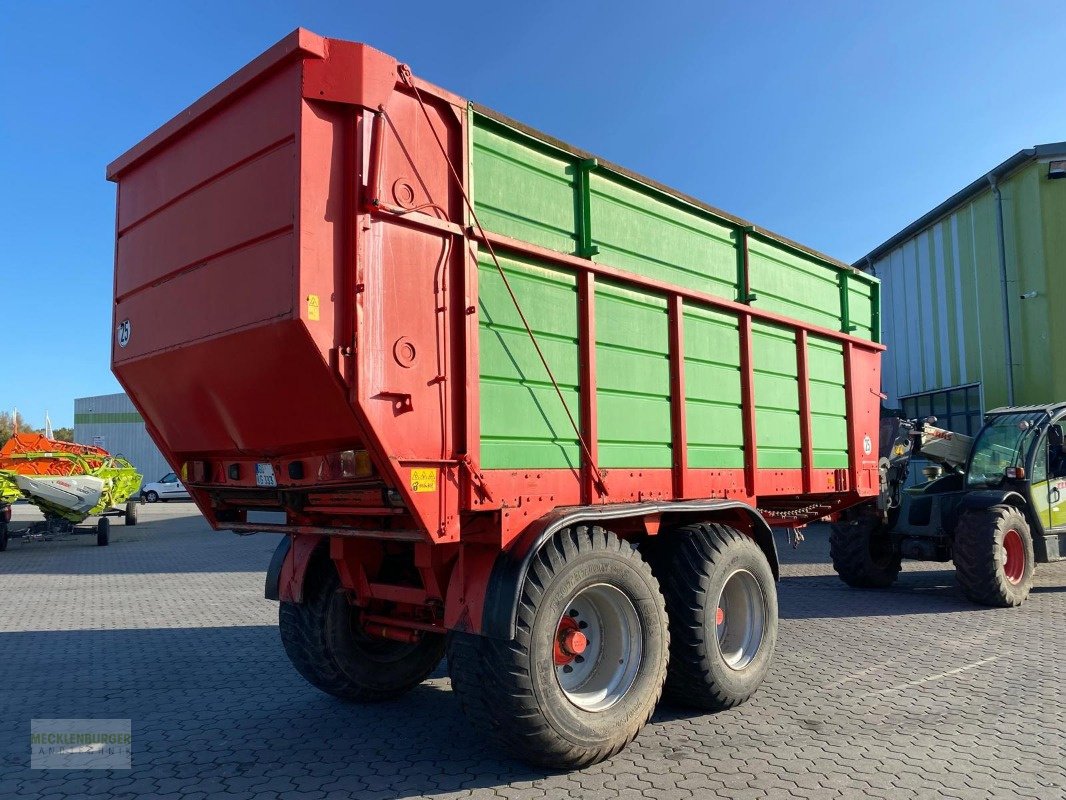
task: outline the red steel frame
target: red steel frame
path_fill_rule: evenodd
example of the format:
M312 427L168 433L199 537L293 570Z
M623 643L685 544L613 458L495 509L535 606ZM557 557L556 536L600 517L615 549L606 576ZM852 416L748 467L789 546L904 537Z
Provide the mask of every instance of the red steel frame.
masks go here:
M774 513L774 525L801 525L876 495L880 344L753 307L748 280L749 238L776 236L739 224L743 282L739 300L716 297L481 229L465 200L471 192L471 117L467 101L413 77L395 60L362 45L323 39L300 29L110 166L108 175L120 183L120 204L126 176L248 93L263 76L299 70L300 121L292 137L304 166L330 158L347 176L334 282L339 335L320 353L336 386L345 390L352 423L332 440L276 453L187 447L152 418L157 385L174 357L167 352L114 355L115 370L172 465L187 465L187 484L214 526L249 531L272 527L245 522L248 508L279 508L279 493L256 489L254 463L273 460L281 489L308 501L285 505L288 523L279 527L298 540L282 574L282 598L300 599L303 569L322 537L331 537L329 554L384 636L443 625L476 627L488 573L495 555L551 511L563 506L716 497L738 500ZM477 312L478 256L488 250L519 255L577 274L581 405L573 410L587 454L580 469L480 469L480 409ZM595 285L601 277L659 295L668 302L673 467L609 469L598 482L596 378ZM740 334L744 469L692 469L687 460L685 400L684 305L704 305L736 316ZM764 469L757 462L752 325L756 320L795 331L801 425L802 469ZM424 333L413 352L436 351L437 359L423 390L376 392L368 353L378 352L375 337L402 331L416 312L403 306L392 312L381 278L382 242L388 242L389 270L413 269L430 252L440 252L433 277L433 336ZM844 353L849 466L847 470L815 469L811 435L808 338L813 335L842 344ZM375 475L403 501L390 508L370 489L315 478L334 453L361 444L368 451ZM373 565L389 547L408 553L421 578L421 586L391 586L374 581ZM297 213L314 206L324 188L311 182L297 170ZM413 469L433 469L438 490L425 494L414 491ZM155 289L120 290L121 258L116 254L116 323L128 297ZM655 534L659 516L649 517L634 530ZM426 617L425 605L447 600L441 616ZM285 478L286 462L301 461L301 476ZM292 319L314 330L298 301ZM374 608L392 603L391 623ZM297 371L308 353L294 350ZM297 271L304 255L296 242ZM383 415L383 398L393 410Z

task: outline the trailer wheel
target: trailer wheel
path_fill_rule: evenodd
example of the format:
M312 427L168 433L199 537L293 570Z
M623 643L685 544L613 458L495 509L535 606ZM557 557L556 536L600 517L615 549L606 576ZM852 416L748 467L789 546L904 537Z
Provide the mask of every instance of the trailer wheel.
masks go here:
M352 702L378 702L398 697L421 683L439 664L444 654L444 635L426 633L413 643L372 638L365 635L359 626L357 610L348 603L337 574L330 564L324 564L306 577L305 602L301 604L281 602L279 612L279 629L284 649L295 668L307 681L326 693Z
M613 756L631 742L651 716L660 697L668 660L669 634L663 598L651 569L629 543L598 527L577 526L557 532L532 559L518 605L516 638L508 642L455 631L449 638L449 673L461 707L477 729L492 733L507 751L530 764L558 769L581 768Z
M7 523L0 523L0 552L4 551L8 548L9 534Z
M679 527L655 543L651 558L665 595L671 634L670 663L664 694L670 702L715 711L731 708L748 700L764 680L771 662L777 636L778 610L774 576L765 555L752 539L732 527L714 522Z
M842 521L832 525L829 538L831 559L835 570L842 581L855 588L887 588L895 582L901 570L901 556L895 549L878 513L872 509L865 508L848 516Z
M983 605L999 607L1021 606L1032 588L1035 561L1032 539L1028 523L1020 509L1006 505L997 505L986 509L966 511L961 515L955 531L953 554L957 579L963 591L970 600Z
M124 520L126 526L134 526L138 524L138 503L133 500L128 500L125 507Z
M107 546L109 542L110 520L106 517L102 517L98 520L97 527L97 546Z

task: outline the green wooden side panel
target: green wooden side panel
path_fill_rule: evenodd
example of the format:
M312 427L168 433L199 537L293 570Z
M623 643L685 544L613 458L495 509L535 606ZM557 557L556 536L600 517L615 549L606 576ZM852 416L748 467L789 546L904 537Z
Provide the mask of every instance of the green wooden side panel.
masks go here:
M599 465L603 467L670 467L672 463L669 363L669 328L666 302L661 298L600 281L596 288L595 311Z
M689 466L695 468L743 468L744 464L740 361L738 320L734 316L709 309L685 305L683 323L684 336L687 450Z
M834 330L840 330L842 314L838 271L829 269L811 260L752 237L749 241L749 287L757 298L754 304L759 308ZM870 322L868 315L865 324L869 332Z
M874 285L868 282L855 280L849 276L847 283L848 293L848 299L849 321L853 327L851 334L864 339L874 339L872 325L876 310L874 306Z
M736 301L743 276L741 242L748 240L748 275L755 307L835 330L848 330L863 338L877 337L879 298L875 280L803 253L764 234L746 234L741 224L551 144L471 111L471 185L476 213L487 230L557 251L581 256L646 278ZM595 297L599 463L604 467L670 467L672 463L667 311L665 298L598 280ZM489 468L578 467L581 448L495 268L483 253L479 257L482 467ZM684 316L688 464L696 468L738 468L743 466L738 319L686 301ZM801 462L795 335L790 329L755 323L753 343L758 457L760 468L800 468ZM503 265L575 417L580 409L576 281L574 273L511 257ZM812 368L820 375L812 390L815 467L846 466L841 352L827 341L812 347Z
M562 252L573 252L576 245L575 221L574 168L569 160L550 150L537 147L531 138L504 135L504 129L475 126L473 132L474 205L478 216L485 229Z
M848 457L844 359L842 345L819 337L810 336L808 340L808 369L810 384L811 433L814 467L824 469L846 468L849 464Z
M577 468L580 464L580 448L570 422L493 263L483 252L479 260L479 319L481 439L481 466L485 468ZM578 322L576 277L571 273L512 258L501 258L501 263L575 419L579 412Z
M590 242L600 250L593 260L625 269L639 275L729 299L735 299L737 278L737 231L669 201L663 196L643 191L606 173L596 173L590 175Z
M577 155L474 113L472 139L472 185L476 212L488 230L570 254L577 254L646 277L733 300L738 298L740 225L663 191L584 160ZM757 306L833 330L843 330L849 323L857 336L871 337L877 310L870 291L877 279L831 264L760 235L749 237L749 281ZM843 271L848 274L849 300L855 302L848 321L844 319L838 278ZM582 239L591 250L584 253ZM578 180L579 174L587 174L587 180Z
M802 464L796 344L794 331L762 323L752 323L752 353L754 372L754 395L756 410L756 429L757 461L759 468L800 469Z

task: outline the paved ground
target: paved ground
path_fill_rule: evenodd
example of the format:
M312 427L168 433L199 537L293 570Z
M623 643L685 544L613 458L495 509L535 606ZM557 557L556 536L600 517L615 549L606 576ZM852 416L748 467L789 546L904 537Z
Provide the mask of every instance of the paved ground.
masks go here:
M461 717L442 671L398 703L372 707L350 707L315 691L291 670L275 634L276 605L262 598L262 578L277 537L212 534L188 504L144 507L142 526L113 528L111 547L98 549L93 538L11 546L0 561L0 798L35 797L257 798L562 797L894 798L1066 798L1066 714L1062 702L1066 565L1040 565L1037 588L1023 609L996 612L973 607L958 595L951 571L911 566L892 591L860 592L846 589L830 572L824 531L815 530L795 553L781 540L785 577L780 586L781 634L773 673L754 700L740 709L711 716L663 707L633 746L608 763L574 774L543 773L502 758ZM135 739L132 771L45 772L28 769L28 721L34 717L131 717Z

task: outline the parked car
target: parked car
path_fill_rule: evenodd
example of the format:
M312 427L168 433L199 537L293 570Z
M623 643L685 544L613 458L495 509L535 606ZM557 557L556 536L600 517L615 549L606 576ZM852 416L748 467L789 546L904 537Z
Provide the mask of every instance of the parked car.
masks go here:
M150 503L175 499L189 499L190 495L176 474L172 472L164 476L158 481L143 485L141 491L141 499Z

